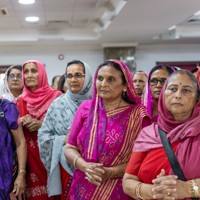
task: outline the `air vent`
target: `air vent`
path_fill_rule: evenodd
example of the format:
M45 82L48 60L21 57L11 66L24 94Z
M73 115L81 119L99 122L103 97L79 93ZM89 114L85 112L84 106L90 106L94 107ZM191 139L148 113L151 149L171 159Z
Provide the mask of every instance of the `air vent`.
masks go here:
M64 20L51 20L53 21L48 21L47 27L54 28L64 28L68 27L69 23L66 19L66 21Z
M0 10L0 15L3 16L8 16L9 15L8 11L6 7L1 7Z

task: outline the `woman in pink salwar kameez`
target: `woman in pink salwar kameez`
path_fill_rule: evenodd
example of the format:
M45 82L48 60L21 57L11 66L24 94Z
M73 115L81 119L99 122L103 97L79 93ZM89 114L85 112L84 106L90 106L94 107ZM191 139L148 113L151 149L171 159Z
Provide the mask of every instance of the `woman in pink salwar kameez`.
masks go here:
M68 143L66 146L65 153L67 160L76 168L73 177L72 184L67 199L73 200L92 199L114 200L121 199L125 200L130 198L123 192L122 185L122 179L126 166L131 154L135 139L142 128L150 123L150 119L143 105L140 104L140 100L135 91L133 85L132 76L127 66L123 63L117 60L109 60L99 66L94 77L93 98L82 103L76 114L69 134Z

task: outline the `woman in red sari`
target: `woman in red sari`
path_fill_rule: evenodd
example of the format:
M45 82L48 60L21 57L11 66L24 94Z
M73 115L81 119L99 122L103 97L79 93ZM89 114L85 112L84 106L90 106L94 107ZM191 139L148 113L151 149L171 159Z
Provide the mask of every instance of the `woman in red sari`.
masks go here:
M95 74L93 92L93 98L82 103L77 111L69 134L68 143L66 146L65 153L66 157L71 164L76 168L73 175L72 185L71 186L68 195L68 199L73 200L88 200L92 199L97 200L101 199L104 200L124 200L131 199L123 192L122 185L122 178L133 147L134 141L142 127L150 124L150 119L143 105L140 104L140 100L135 91L133 86L132 75L125 64L117 60L108 60L99 66Z
M192 198L199 198L200 194L198 188L200 188L200 172L199 168L200 164L200 131L199 127L200 123L199 92L199 87L195 78L189 71L182 70L178 70L171 75L161 93L158 106L159 112L158 122L151 125L143 129L135 142L133 152L128 164L123 180L123 186L125 193L126 193L135 199L177 199ZM185 177L186 181L182 180L174 175L172 168L167 157L158 132L158 126L166 133L166 139L170 142Z
M22 73L24 84L24 89L22 95L17 104L20 112L21 121L23 126L24 133L27 144L27 167L26 182L27 186L26 191L26 200L48 200L47 189L46 187L47 183L47 173L45 168L43 164L40 159L37 141L38 130L41 126L43 120L45 116L47 110L53 100L62 94L60 91L54 90L49 86L46 71L44 66L41 62L34 60L29 60L23 64L23 68Z

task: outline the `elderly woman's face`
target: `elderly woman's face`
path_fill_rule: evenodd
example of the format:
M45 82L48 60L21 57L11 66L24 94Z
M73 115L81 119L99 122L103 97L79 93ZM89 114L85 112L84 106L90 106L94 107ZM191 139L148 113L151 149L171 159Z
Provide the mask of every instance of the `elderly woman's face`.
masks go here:
M151 74L150 82L149 82L152 95L152 96L154 99L158 99L160 95L162 88L165 82L169 75L168 71L165 69L161 69L163 68L159 69L155 71Z
M18 90L22 90L23 88L22 73L22 71L18 69L12 69L10 72L10 73L8 77L8 85L11 91Z
M29 63L25 64L25 65L23 69L24 75L24 80L25 84L29 89L29 90L33 91L37 89L38 87L38 69L36 64L34 63Z
M83 66L80 64L71 64L71 65L67 67L66 75L67 79L67 83L72 93L77 93L81 91L83 87L85 78L84 69L83 71Z
M98 95L103 99L109 101L113 101L119 98L121 98L122 92L127 88L123 85L122 76L122 72L121 72L113 67L108 65L107 65L100 68L97 75L96 86Z
M183 74L177 74L172 78L168 84L164 94L166 108L173 116L175 120L185 120L189 118L192 112L196 102L196 96L197 94L196 89L193 83L187 75Z

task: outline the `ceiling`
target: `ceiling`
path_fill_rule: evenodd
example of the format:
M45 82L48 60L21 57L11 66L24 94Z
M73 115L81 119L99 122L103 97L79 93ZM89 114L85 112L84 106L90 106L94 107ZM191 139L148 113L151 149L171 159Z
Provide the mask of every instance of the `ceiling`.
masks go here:
M107 46L128 46L144 44L175 43L195 43L200 42L200 17L195 17L192 15L200 9L200 1L196 0L107 0L36 0L35 4L29 5L20 5L17 0L0 0L0 48L12 49L17 47L22 49L27 48L44 49L46 46L48 49L81 47L90 46L96 48L101 48ZM28 16L37 16L41 19L36 23L29 23L24 20ZM175 29L168 31L168 28L176 24Z

